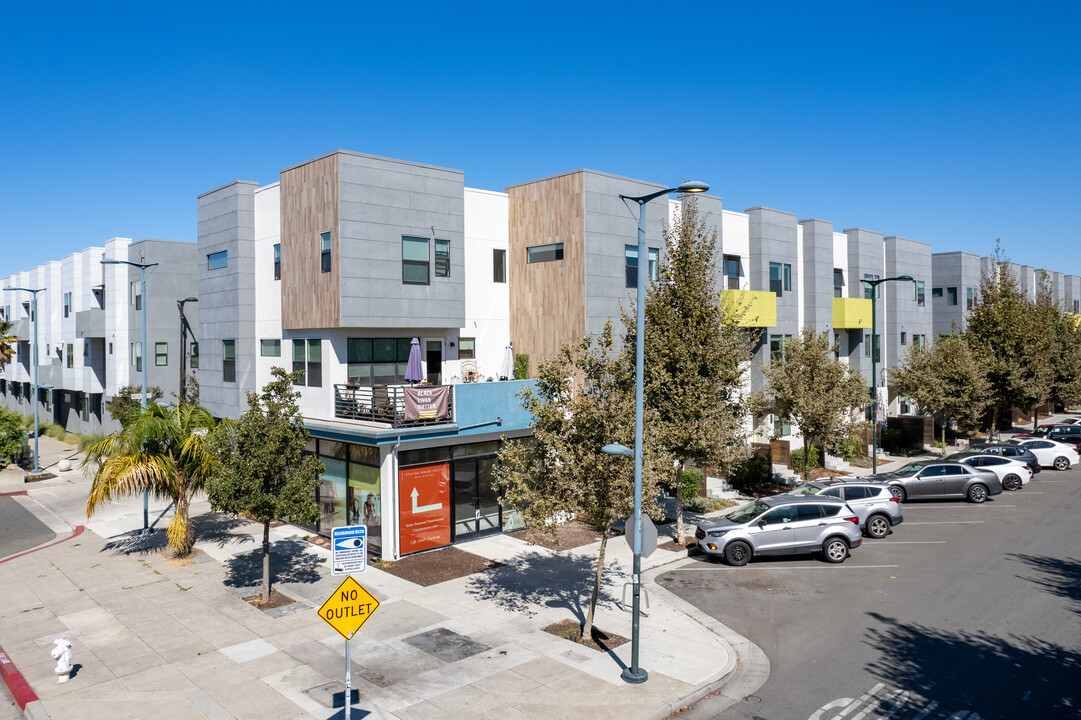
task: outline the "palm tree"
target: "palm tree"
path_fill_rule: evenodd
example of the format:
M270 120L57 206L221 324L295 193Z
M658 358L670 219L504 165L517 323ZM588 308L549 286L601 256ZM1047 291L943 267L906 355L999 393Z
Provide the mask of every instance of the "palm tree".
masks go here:
M174 503L174 516L167 529L168 546L180 557L190 554L194 543L194 532L188 519L189 507L194 495L202 490L214 464L214 458L206 442L208 432L215 424L214 418L201 406L182 403L176 406L151 405L125 427L93 446L82 463L82 467L95 466L96 470L87 504L88 518L102 504L118 496L131 496L147 490L159 498L168 498Z
M11 336L11 332L13 325L12 321L5 319L0 319L0 368L10 363L15 355L15 351L13 343L17 338Z

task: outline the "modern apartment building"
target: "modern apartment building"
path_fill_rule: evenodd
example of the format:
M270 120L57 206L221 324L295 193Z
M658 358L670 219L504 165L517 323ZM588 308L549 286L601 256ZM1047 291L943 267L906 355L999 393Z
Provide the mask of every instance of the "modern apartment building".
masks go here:
M197 347L190 335L182 341L176 301L189 297L194 286L196 245L189 242L112 238L102 247L92 247L30 270L5 277L2 288L42 289L37 295L37 373L39 418L81 433L110 432L119 427L103 407L125 385L141 386L144 361L146 365L148 386L161 388L167 400L180 391L180 352L194 352L192 363L198 365ZM32 351L34 332L31 291L3 289L3 314L14 321L14 335L18 337L16 362L5 368L0 379L0 403L9 410L28 416L34 413ZM102 264L103 259L158 265L147 270L147 290L144 298L138 269L124 264ZM143 302L146 302L147 348L142 345ZM190 321L198 316L194 303L185 309Z

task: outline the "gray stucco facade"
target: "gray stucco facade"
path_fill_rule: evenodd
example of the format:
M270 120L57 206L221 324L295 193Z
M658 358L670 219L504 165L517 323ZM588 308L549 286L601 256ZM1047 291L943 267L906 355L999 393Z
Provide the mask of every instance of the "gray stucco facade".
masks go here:
M933 324L931 300L932 270L930 244L899 237L884 237L885 277L912 276L916 282L903 282L885 283L880 286L880 303L885 305L886 328L884 334L887 366L893 367L904 359L916 336L925 337L928 343L933 341ZM923 282L924 290L922 300L917 296L918 282Z
M819 333L831 330L833 325L834 274L834 227L832 222L819 219L808 219L799 222L803 230L803 272L805 325L813 328Z
M861 281L864 277L877 278L885 277L884 239L881 233L860 228L851 228L843 231L847 238L849 271L846 281L845 297L860 298L870 297ZM872 364L871 351L873 344L871 328L850 330L848 334L848 357L850 367L858 367L870 386ZM884 318L884 303L880 302L886 295L888 288L880 287L876 308L880 348L879 369L886 358L882 345L886 324Z
M970 296L978 297L983 265L982 259L977 255L970 253L958 251L932 254L932 296L933 328L936 335L962 331L967 327L966 319Z

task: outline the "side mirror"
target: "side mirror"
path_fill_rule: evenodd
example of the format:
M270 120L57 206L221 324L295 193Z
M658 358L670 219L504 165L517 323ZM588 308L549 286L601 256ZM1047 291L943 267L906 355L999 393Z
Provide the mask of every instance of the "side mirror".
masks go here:
M757 524L760 529L764 529L766 525L766 521L764 519L757 521Z

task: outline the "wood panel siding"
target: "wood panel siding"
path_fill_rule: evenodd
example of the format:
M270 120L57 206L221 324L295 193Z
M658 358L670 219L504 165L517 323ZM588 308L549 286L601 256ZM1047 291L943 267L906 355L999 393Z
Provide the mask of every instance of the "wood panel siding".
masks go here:
M281 268L282 328L288 330L334 328L340 326L341 306L339 207L339 158L337 152L281 172L280 178L281 216ZM321 273L321 232L331 232L331 271Z
M584 173L576 172L507 188L509 220L508 270L510 283L510 337L516 352L528 354L530 358L530 375L535 378L538 362L555 356L563 344L581 339L585 333L585 258ZM563 242L563 260L526 264L526 247Z

